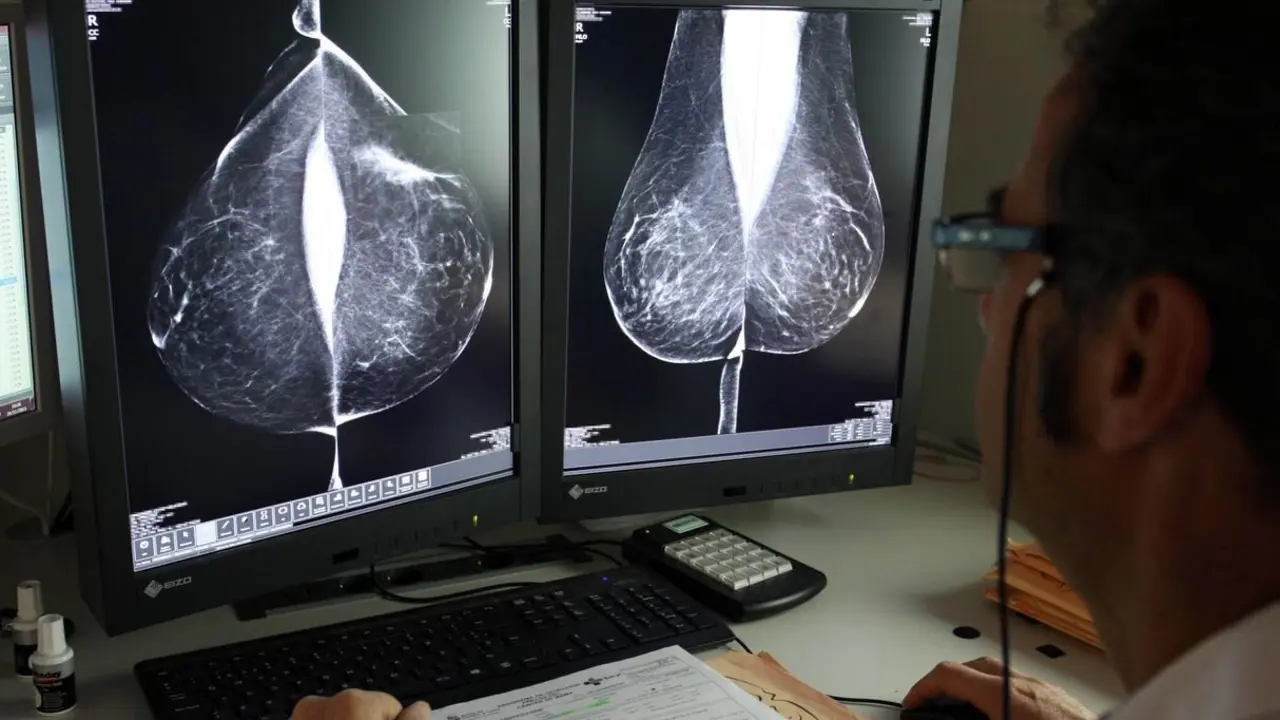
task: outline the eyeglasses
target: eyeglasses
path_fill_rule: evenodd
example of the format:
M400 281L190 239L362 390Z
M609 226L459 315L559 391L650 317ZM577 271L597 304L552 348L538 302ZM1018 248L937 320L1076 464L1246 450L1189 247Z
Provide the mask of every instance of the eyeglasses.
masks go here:
M954 289L961 292L983 293L992 290L1002 277L1007 256L1019 252L1045 252L1047 228L1014 226L1001 224L1000 219L1005 189L998 188L989 193L986 212L969 213L941 218L933 224L933 242L938 251L939 262L947 274Z

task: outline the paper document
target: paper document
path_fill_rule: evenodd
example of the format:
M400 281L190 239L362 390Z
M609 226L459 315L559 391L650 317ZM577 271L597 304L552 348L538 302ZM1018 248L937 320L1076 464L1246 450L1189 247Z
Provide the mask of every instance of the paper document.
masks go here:
M597 667L534 686L433 711L433 718L448 720L780 720L780 716L681 648L672 647L635 658Z
M748 694L774 711L785 720L858 720L858 716L839 703L801 681L772 656L766 652L754 655L736 651L730 651L711 660L708 665L735 683Z

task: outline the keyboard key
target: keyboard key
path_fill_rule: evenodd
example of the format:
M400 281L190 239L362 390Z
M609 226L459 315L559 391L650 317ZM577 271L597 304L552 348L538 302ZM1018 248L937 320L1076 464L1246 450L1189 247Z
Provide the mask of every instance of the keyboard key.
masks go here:
M601 639L601 644L608 650L616 650L624 648L630 645L629 642L621 637L611 635Z
M436 674L430 681L438 688L442 690L447 690L457 687L462 684L462 680L459 676L452 674Z
M790 572L793 568L792 563L783 558L777 557L765 561L774 566L779 574Z
M695 631L695 627L691 624L680 618L670 618L665 620L668 625L676 632L680 634L684 634Z
M549 664L542 653L535 652L524 655L519 661L522 667L526 669L535 669L543 667Z
M599 644L583 637L577 634L573 634L568 637L576 646L589 655L595 655L604 652L604 648Z
M584 651L580 649L572 647L561 648L559 655L566 661L572 661L580 659L584 656Z

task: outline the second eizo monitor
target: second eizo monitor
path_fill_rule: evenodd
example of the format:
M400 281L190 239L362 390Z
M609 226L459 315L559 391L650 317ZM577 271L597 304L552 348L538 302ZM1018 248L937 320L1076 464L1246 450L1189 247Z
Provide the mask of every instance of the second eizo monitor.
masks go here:
M111 633L344 570L532 513L513 465L513 133L510 20L506 7L481 0L229 0L213 3L136 0L107 12L69 12L70 3L49 2L77 286L84 432L75 496L85 595Z
M547 343L565 349L566 382L546 395L564 397L563 483L544 490L544 518L594 517L904 483L910 480L932 261L920 243L922 220L937 213L958 5L935 2L814 2L798 8L653 2L578 5L571 41L553 35L550 48L572 41L572 135L567 154L549 146L548 168L559 157L572 174L562 199L549 179L548 213L567 212L567 247L547 250L548 266L565 273L547 286L567 290L567 303L546 312L566 319L564 335ZM553 58L548 69L553 84L567 72ZM551 107L563 107L564 98L552 87Z
M18 4L0 5L0 448L50 431L59 413L51 316L34 131L25 49L25 27L22 7ZM0 490L12 476L12 471L0 471Z

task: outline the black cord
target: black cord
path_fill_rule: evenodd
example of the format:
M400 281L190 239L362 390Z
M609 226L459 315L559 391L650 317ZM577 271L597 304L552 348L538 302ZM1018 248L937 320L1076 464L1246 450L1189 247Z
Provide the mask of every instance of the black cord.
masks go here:
M620 560L605 552L595 548L583 545L585 546L572 547L569 549L594 555L610 561L617 567L621 567L625 564Z
M611 546L622 547L622 542L611 540L595 540L562 544L548 543L538 543L495 545L484 545L470 538L464 538L465 545L453 544L442 544L438 547L449 549L476 551L490 555L518 556L555 553L559 552L566 554L573 551L585 552L604 559L619 567L625 565L622 561L610 554L600 550L596 546Z
M897 709L901 709L902 705L896 702L869 698L853 698L834 695L829 695L831 699L839 703L854 705L867 705L887 707ZM742 650L749 654L754 654L750 647L739 637L735 635L733 638L733 642L740 646Z
M402 595L388 589L379 581L376 564L371 563L369 570L370 581L380 596L389 601L408 604L427 605L504 591L529 587L542 584L534 582L509 582L494 584L462 591L427 597L418 597Z
M864 705L877 706L898 709L902 709L903 706L899 703L891 701L868 698L860 698L846 697L831 695L830 698L835 701L847 705Z
M593 546L599 545L622 546L621 542L609 540L598 540L567 544L537 543L510 545L485 545L466 536L461 544L444 543L437 546L442 548L482 553L486 555L513 556L560 552L565 553L576 551L598 556L621 568L624 564L621 560ZM427 605L508 590L530 587L543 584L535 582L511 582L499 583L448 594L423 597L401 595L384 586L378 578L376 563L369 566L370 581L379 595L389 601L410 604Z
M1018 307L1011 336L1006 382L1002 484L999 513L997 571L998 576L999 622L1001 638L1002 684L1002 720L1012 720L1012 685L1009 599L1007 585L1007 558L1008 528L1011 505L1013 451L1017 405L1019 344L1022 338L1029 309L1045 283L1045 277L1041 276L1032 281Z

